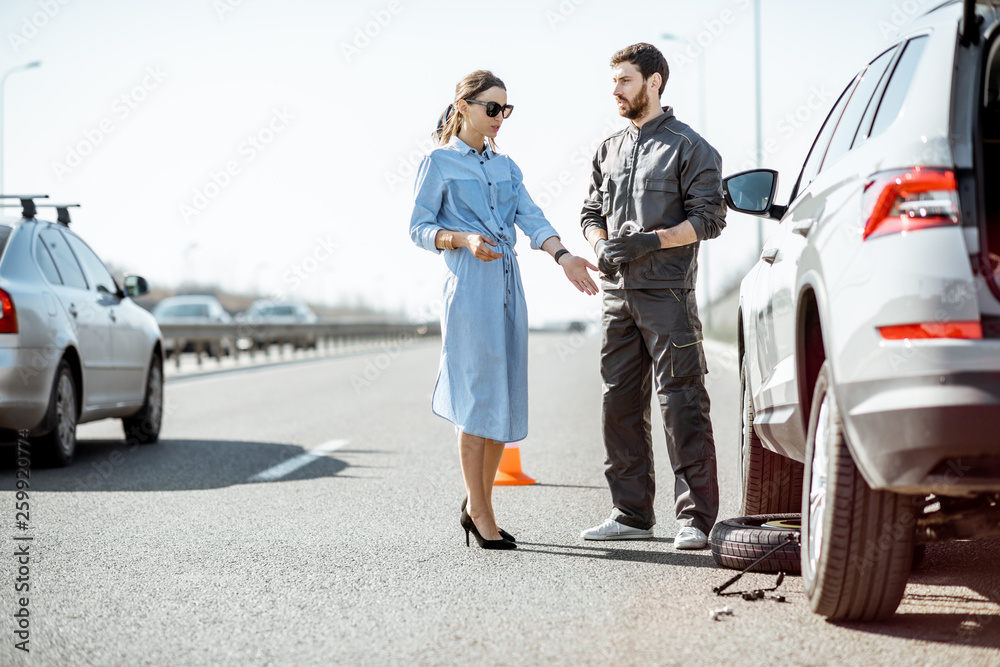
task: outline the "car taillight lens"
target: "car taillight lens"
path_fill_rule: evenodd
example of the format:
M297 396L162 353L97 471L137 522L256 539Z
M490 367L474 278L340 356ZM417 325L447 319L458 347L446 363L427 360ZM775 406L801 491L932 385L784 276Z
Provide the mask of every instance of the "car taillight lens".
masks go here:
M6 291L0 289L0 333L18 333L18 326L16 312L12 298Z
M917 167L908 170L894 171L875 175L865 186L864 200L867 217L863 238L894 233L903 233L930 228L960 224L960 213L955 176L952 171Z
M922 323L879 327L879 332L884 339L891 340L945 338L956 339L983 339L982 323L975 321L965 321L963 322L944 322Z

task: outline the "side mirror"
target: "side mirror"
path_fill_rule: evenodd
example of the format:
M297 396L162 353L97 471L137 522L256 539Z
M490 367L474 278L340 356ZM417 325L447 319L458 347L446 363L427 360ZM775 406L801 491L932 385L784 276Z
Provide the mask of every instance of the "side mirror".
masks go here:
M733 210L751 215L764 216L779 219L784 213L787 207L777 207L773 203L778 183L778 171L766 169L757 169L732 175L723 179L723 192L727 205Z
M147 282L142 276L127 275L124 279L124 286L126 295L132 298L145 294L150 290Z

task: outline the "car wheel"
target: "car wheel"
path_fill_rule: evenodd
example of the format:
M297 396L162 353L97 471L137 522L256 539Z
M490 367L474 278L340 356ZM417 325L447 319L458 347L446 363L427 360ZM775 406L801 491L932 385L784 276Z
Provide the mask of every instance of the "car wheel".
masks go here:
M915 514L909 496L871 489L858 470L849 450L834 391L829 361L821 367L816 383L808 429L802 522L802 568L803 582L813 611L834 620L869 620L884 619L893 615L904 593L913 554Z
M708 541L714 559L720 566L742 570L762 558L750 571L759 572L783 572L793 574L800 572L801 562L799 541L800 527L800 514L769 514L757 516L746 516L720 521L713 527ZM785 545L768 555L767 554L781 544Z
M68 362L63 358L57 368L45 421L50 430L44 435L37 438L36 442L44 458L53 465L60 467L68 466L72 462L76 447L77 403L77 389L73 375Z
M130 443L149 444L157 442L161 428L163 400L163 376L162 363L159 357L154 354L151 362L148 376L144 403L141 409L133 415L122 419L126 440Z
M799 512L802 502L803 464L765 448L753 428L754 412L748 378L747 357L744 353L741 363L741 396L739 464L738 484L741 501L740 513L744 515L774 514Z

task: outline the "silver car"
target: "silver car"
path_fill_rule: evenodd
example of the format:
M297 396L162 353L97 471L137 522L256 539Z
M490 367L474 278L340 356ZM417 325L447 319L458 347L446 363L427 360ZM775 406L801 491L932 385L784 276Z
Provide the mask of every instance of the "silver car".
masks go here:
M128 441L150 443L158 440L162 416L163 394L163 347L159 329L153 316L130 299L147 291L146 281L139 276L127 276L121 288L96 254L66 225L36 219L32 205L25 218L0 217L0 429L11 431L27 430L37 452L56 465L69 465L76 449L76 424L107 418L121 418Z
M314 324L318 322L318 317L307 304L299 301L278 301L267 299L261 299L253 302L249 308L237 318L241 323L241 329L244 334L253 334L244 336L239 343L244 350L253 344L259 349L274 343L290 342L294 348L317 348L318 336L313 332L281 338L269 339L253 331L254 326L264 324L268 325L293 324Z
M993 184L1000 175L1000 17L991 3L955 0L932 9L859 71L842 93L814 142L786 206L775 204L777 172L757 169L724 179L727 202L735 210L780 220L741 286L738 342L742 363L741 493L744 514L802 512L802 573L813 611L834 619L870 620L892 615L902 597L913 561L930 541L1000 535L1000 282L997 274L1000 245L1000 193Z
M232 322L232 318L215 296L209 295L184 295L164 298L153 308L152 313L159 324L189 325L227 323ZM206 350L211 357L230 356L233 352L234 345L231 338L223 337L207 343ZM165 352L168 357L175 352L197 351L198 345L189 341L177 341L167 337L164 341ZM181 346L181 350L174 349Z

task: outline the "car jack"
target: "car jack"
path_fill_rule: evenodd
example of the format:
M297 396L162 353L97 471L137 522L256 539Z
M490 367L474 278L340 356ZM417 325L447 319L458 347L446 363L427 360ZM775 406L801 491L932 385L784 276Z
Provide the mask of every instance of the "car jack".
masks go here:
M790 542L798 540L798 534L789 534L784 541L759 558L720 586L712 589L718 596L742 596L744 600L752 601L765 598L772 599L778 602L786 602L785 597L780 595L768 595L779 588L785 578L785 572L780 572L773 587L743 591L736 591L724 592L728 588L760 562Z

